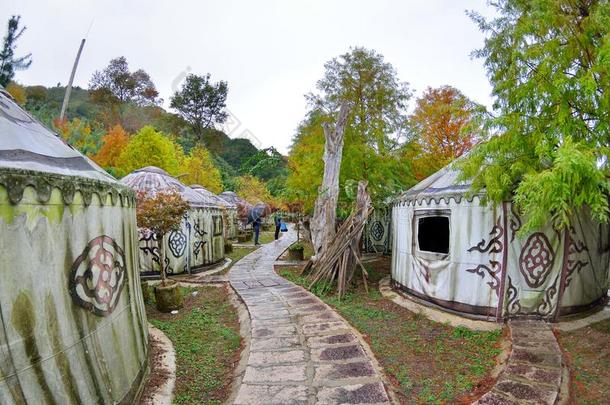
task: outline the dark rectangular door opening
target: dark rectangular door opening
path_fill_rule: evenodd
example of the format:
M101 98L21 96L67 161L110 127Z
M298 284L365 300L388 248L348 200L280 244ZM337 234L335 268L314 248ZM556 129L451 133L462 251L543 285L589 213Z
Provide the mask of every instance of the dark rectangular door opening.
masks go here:
M418 236L417 234L419 250L429 252L445 254L449 254L449 218L445 216L430 216L428 217L419 218L418 223Z

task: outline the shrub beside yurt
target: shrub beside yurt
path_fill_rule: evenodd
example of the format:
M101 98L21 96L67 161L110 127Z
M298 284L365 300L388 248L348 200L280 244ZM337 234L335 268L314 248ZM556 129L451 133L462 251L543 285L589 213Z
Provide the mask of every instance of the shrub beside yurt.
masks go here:
M136 170L123 178L121 182L138 192L143 192L152 195L159 191L176 191L189 203L190 207L180 228L169 233L164 239L162 244L156 239L155 235L146 229L139 229L139 251L140 271L143 276L159 276L161 267L159 261L159 245L163 245L165 261L164 267L167 274L191 273L200 270L204 266L213 264L224 259L224 248L222 216L222 210L219 205L211 203L197 192L179 181L160 168L150 166Z
M147 366L147 323L141 293L137 259L137 238L134 194L23 111L0 86L0 309L1 315L0 404L74 403L131 403L138 391Z
M553 321L570 316L581 315L602 307L607 301L608 269L610 257L609 226L594 222L585 208L572 218L572 227L558 231L549 223L542 228L522 235L520 231L524 220L510 200L498 205L482 205L483 194L468 196L470 184L457 181L458 173L448 166L421 182L400 196L393 206L392 282L396 288L414 299L465 315L500 321L509 318L535 318Z

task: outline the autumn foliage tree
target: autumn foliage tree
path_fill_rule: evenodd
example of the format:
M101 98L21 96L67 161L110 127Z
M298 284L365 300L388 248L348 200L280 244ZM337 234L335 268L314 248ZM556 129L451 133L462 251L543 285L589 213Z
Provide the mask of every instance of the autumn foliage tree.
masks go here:
M275 205L275 200L271 195L264 182L255 177L248 175L241 176L236 179L236 192L239 197L253 205L260 203Z
M5 88L6 90L14 99L19 105L24 106L27 100L27 95L24 87L14 82L10 82Z
M223 186L220 172L214 164L213 160L208 150L200 145L190 150L189 155L185 156L180 167L181 176L180 180L187 185L198 184L214 193L219 193L223 191Z
M148 73L141 69L131 72L126 58L121 56L111 60L108 65L103 70L94 72L89 85L89 89L94 97L101 101L112 102L131 103L142 106L151 105L155 105L159 103L158 92Z
M74 118L71 120L63 120L55 119L53 122L53 126L62 138L65 141L86 155L91 156L95 154L99 149L103 132L100 128L94 129L88 121L78 118Z
M118 175L123 176L137 169L147 166L155 166L164 170L173 175L179 174L180 162L183 155L182 149L163 133L150 126L145 126L136 133L131 139L119 157L121 164Z
M159 192L154 195L149 195L144 192L139 192L137 196L136 214L138 226L149 230L153 232L162 245L164 236L168 233L179 228L183 217L189 207L187 203L177 191L168 191L166 192ZM164 285L166 281L164 261L164 250L162 247L159 251L161 270L161 277Z
M449 86L444 86L437 88L429 88L417 99L415 109L409 118L409 122L414 140L408 146L412 153L404 155L412 159L412 164L416 178L420 180L437 171L472 148L477 138L480 129L479 118L484 111L483 107L471 101L456 88Z
M97 153L92 158L95 162L110 172L116 174L122 165L120 157L123 151L127 146L130 140L129 135L120 125L116 125L108 131L108 133L101 138L102 145Z

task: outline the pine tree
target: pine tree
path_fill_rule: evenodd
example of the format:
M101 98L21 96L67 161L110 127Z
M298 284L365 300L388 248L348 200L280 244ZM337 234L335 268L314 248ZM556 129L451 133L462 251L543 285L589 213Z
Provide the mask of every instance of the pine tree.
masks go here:
M21 57L15 57L16 42L21 36L26 29L26 27L19 28L19 24L20 16L12 16L8 22L8 29L7 34L4 39L4 43L0 52L0 85L5 86L13 79L16 71L26 69L32 64L31 53Z

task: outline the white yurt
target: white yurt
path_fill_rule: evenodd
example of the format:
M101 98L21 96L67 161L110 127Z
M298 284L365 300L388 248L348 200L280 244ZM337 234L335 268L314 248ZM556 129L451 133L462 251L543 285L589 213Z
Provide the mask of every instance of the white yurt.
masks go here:
M457 181L458 172L446 167L418 184L400 196L393 206L393 240L392 281L395 288L417 300L465 315L500 321L513 317L536 318L552 321L575 315L582 315L602 307L607 300L608 271L610 255L609 226L593 221L585 210L573 219L573 227L558 232L549 222L545 227L522 236L518 233L524 221L510 201L497 205L481 205L481 195L466 197L471 184Z
M253 207L253 205L244 200L238 196L235 192L231 191L224 191L219 194L219 197L230 204L234 205L237 209L236 213L237 221L236 220L237 228L237 232L246 228L246 225L248 214Z
M190 206L180 228L165 235L163 243L166 274L192 273L202 270L204 266L211 265L224 259L224 247L222 215L222 207L179 181L160 168L149 166L134 171L123 178L121 182L138 192L144 192L154 196L155 192L172 190L179 193ZM153 234L147 229L139 229L139 255L140 271L143 277L160 276L160 267L159 242Z
M132 403L147 369L147 322L141 293L137 257L137 237L134 193L43 126L20 108L0 86L0 321L0 404L63 404Z
M237 205L236 205L225 200L200 185L191 185L190 187L194 190L199 193L205 198L209 199L211 203L216 205L223 210L224 238L230 240L235 239L237 235L237 224L238 220L237 213Z

